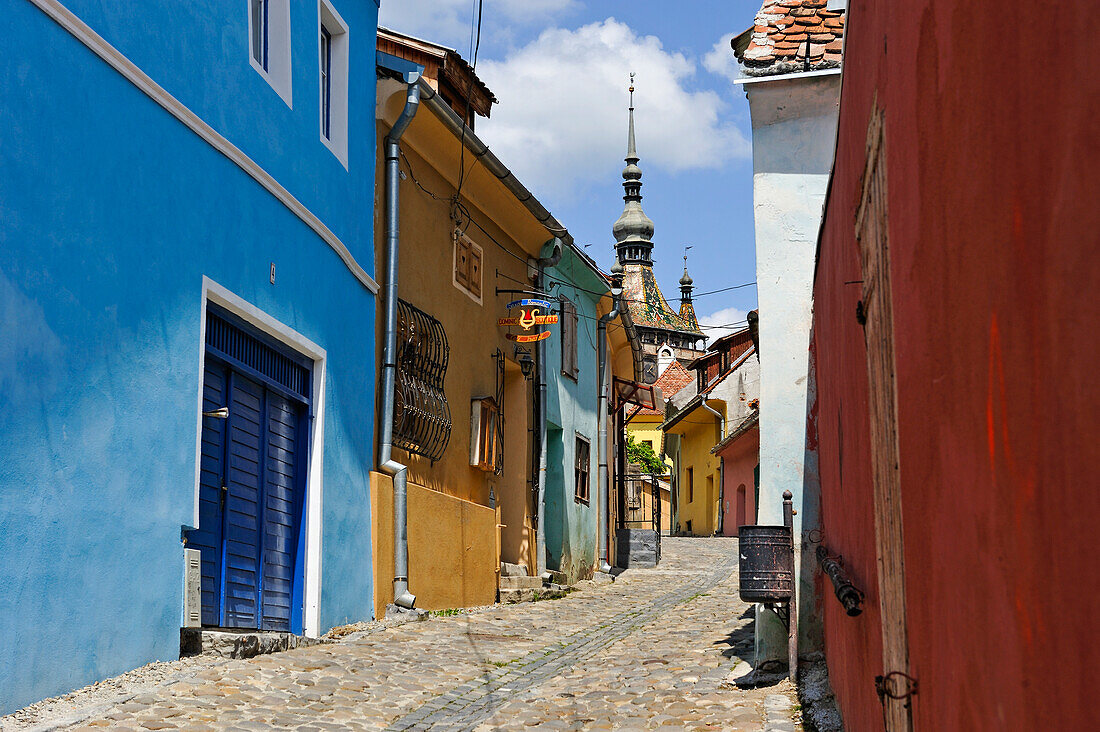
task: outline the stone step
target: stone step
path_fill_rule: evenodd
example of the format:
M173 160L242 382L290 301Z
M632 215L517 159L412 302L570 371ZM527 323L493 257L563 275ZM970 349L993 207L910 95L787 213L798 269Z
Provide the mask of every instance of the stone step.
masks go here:
M537 589L543 588L543 582L539 577L517 576L500 576L500 590Z
M512 576L516 576L525 577L529 575L527 567L522 564L515 564L506 562L502 562L500 566L500 571L501 577Z
M500 602L504 604L512 604L539 600L560 598L568 593L564 590L545 588L539 589L500 589Z
M295 635L287 632L197 628L182 628L181 633L181 656L206 655L237 659L245 659L264 654L273 653L316 644L324 642L318 639Z

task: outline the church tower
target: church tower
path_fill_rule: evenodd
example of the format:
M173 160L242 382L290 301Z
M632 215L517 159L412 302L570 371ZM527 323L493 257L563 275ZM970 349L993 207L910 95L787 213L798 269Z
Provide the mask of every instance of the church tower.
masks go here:
M658 364L660 355L666 355L662 362L667 362L670 355L685 365L705 352L706 337L699 328L691 299L693 285L685 264L684 277L680 280L682 297L679 312L673 311L665 299L655 279L652 259L654 224L645 214L641 205L642 173L636 148L633 93L633 72L631 76L627 153L623 170L624 210L613 226L617 259L624 271L624 298L643 345L644 376L646 383L653 383L659 375Z

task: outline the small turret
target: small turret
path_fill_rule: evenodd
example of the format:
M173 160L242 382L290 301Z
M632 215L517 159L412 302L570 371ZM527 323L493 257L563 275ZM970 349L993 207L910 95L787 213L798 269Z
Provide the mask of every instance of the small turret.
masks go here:
M684 269L683 274L679 281L681 293L681 301L679 313L680 317L686 321L693 329L698 330L699 326L693 305L692 296L694 287L693 281L688 272L687 263L687 255L685 252L684 259Z

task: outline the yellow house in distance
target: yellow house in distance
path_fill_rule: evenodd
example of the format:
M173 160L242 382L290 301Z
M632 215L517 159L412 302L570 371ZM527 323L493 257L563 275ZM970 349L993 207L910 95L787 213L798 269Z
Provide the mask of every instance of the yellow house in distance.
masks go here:
M759 401L759 364L749 331L745 330L719 339L706 354L690 364L696 375L697 394L666 418L662 426L667 441L677 445L670 453L673 459L676 489L674 519L674 531L694 536L735 535L738 520L752 513L737 502L737 496L728 495L733 475L725 475L733 470L739 478L744 471L742 463L748 466L749 484L758 458L758 448L750 441L757 435L754 428ZM730 447L737 442L736 464L727 464L725 454L733 454ZM720 445L722 456L716 454L715 448Z

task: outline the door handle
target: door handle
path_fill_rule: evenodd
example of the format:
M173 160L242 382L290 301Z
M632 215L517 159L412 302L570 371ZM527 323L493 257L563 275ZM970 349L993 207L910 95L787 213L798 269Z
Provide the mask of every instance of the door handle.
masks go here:
M221 419L228 419L229 415L229 407L222 407L215 410L202 412L202 416Z

